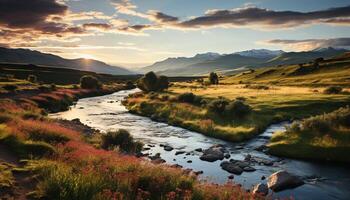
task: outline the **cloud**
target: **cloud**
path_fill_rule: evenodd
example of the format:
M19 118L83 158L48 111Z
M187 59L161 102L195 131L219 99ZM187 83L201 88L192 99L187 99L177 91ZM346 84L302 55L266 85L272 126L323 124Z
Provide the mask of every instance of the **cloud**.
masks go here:
M334 8L323 10L308 12L286 11L277 11L250 6L242 8L227 10L210 10L206 12L204 16L196 17L192 19L182 22L176 25L185 28L200 28L221 26L226 27L254 26L258 26L267 28L286 28L295 27L307 24L322 23L337 23L342 19L341 23L348 22L350 15L350 6Z
M350 38L331 38L329 39L315 39L295 40L286 40L278 39L266 41L262 41L263 44L277 45L285 47L289 49L300 50L310 50L318 48L331 47L350 47Z
M255 7L250 4L242 8L222 10L207 10L203 16L193 17L190 19L181 21L179 18L154 10L150 10L146 13L141 13L136 11L137 7L129 0L111 0L113 5L115 5L118 12L147 19L154 23L148 24L144 24L130 25L122 29L126 31L134 32L139 31L141 32L148 29L167 29L200 30L217 27L232 28L248 27L258 29L264 29L268 30L273 29L281 29L297 27L305 25L316 24L349 25L350 25L350 6L332 8L308 12L288 11L278 11L262 8Z
M160 23L171 23L176 22L180 19L177 17L171 16L156 10L151 10L147 12L149 16L148 17L149 20L154 21Z
M112 4L119 13L129 15L135 16L143 18L148 18L148 15L143 13L139 12L136 11L137 6L134 4L129 0L111 0L111 2Z
M113 26L109 24L105 23L87 23L83 24L83 26L85 29L100 30L108 30L112 28Z

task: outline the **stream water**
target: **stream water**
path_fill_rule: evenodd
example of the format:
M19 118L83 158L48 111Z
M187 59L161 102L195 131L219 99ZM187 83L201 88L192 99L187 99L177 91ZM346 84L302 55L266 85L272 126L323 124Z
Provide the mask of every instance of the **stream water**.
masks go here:
M110 95L81 99L70 110L50 115L51 117L71 120L72 119L79 118L81 122L99 130L104 131L119 129L121 128L129 130L135 139L143 142L149 149L142 152L152 154L161 153L161 158L165 160L167 164L177 164L195 171L203 171L199 178L218 183L223 183L228 181L228 176L231 174L221 169L220 164L223 161L209 162L200 160L199 157L202 153L193 151L198 148L206 149L216 144L222 144L226 146L230 153L231 157L224 160L234 159L243 160L248 153L253 157L265 159L273 162L273 166L257 165L252 166L257 170L253 172L244 172L240 175L234 175L234 182L241 184L247 189L260 182L266 182L266 180L260 180L263 176L267 178L273 173L282 169L301 177L305 178L306 184L296 188L274 193L274 197L288 197L292 196L296 199L315 199L319 200L328 199L350 199L350 179L349 166L344 166L332 164L319 163L289 159L285 159L268 155L260 151L254 149L267 143L269 138L276 131L283 131L288 123L283 123L271 125L259 136L249 141L242 143L232 143L204 136L204 135L184 129L153 121L148 118L129 113L125 107L121 104L121 100L130 94L138 91L138 88L133 90L120 91ZM171 151L165 151L162 145L168 145L175 149ZM175 152L181 150L188 152L187 154L175 155Z

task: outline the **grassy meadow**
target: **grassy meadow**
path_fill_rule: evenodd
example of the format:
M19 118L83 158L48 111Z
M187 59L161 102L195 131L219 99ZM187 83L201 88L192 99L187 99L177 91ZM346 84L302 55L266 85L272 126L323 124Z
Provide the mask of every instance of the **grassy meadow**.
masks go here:
M132 88L130 84L104 84L94 89L84 89L75 84L52 85L18 78L5 76L0 81L0 131L0 196L9 199L51 199L55 200L88 199L173 199L217 199L221 200L238 199L262 199L263 197L249 193L240 186L231 182L221 185L200 182L195 174L176 167L165 165L157 165L136 156L132 153L122 151L123 147L130 150L130 146L110 146L113 140L118 140L118 133L105 136L96 131L91 135L83 133L79 126L68 126L59 120L54 120L47 117L47 112L55 112L67 109L76 99L92 96L108 94L119 90ZM129 144L141 145L132 141L132 137L127 137ZM16 86L9 89L6 85Z
M300 65L281 66L251 70L231 76L220 77L220 84L208 84L209 80L200 80L171 84L167 91L159 92L140 93L130 96L124 103L131 112L151 117L153 119L165 122L199 132L209 136L236 142L251 138L260 133L270 124L288 120L298 120L325 113L331 112L341 107L348 106L350 101L350 67L349 55L345 54L344 56L318 62L312 62ZM304 145L297 143L292 144L287 142L293 134L279 133L278 137L287 136L276 145L271 145L271 153L288 156L293 155L291 151L299 146L308 148L309 142L306 136L295 133L294 137L299 137L299 141L305 141ZM244 116L238 116L237 111L248 110ZM341 155L347 151L340 144ZM313 156L301 153L298 158ZM324 159L333 160L321 154L320 157ZM217 106L216 112L212 111L213 105ZM318 148L328 151L321 144ZM334 140L341 141L336 136ZM191 99L186 100L184 96ZM290 150L288 154L286 149Z
M304 159L328 161L345 162L349 163L350 161L348 154L350 150L350 107L344 107L332 112L312 117L305 119L300 122L295 122L283 133L275 133L269 145L269 150L272 154Z

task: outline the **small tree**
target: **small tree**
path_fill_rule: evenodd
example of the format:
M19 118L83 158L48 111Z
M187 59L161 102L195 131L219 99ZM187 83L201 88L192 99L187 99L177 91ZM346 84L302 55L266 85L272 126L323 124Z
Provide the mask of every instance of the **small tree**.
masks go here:
M211 72L209 76L209 80L210 84L219 84L219 79L217 74L213 72Z
M33 83L37 82L37 76L33 75L29 75L27 79L28 81Z
M80 87L84 89L97 89L101 87L101 85L97 78L93 76L87 75L83 75L85 76L81 77L80 82Z
M167 89L169 86L169 82L167 77L165 76L159 76L159 77L153 72L148 72L141 78L137 81L137 87L144 91L148 92L153 91L161 91Z

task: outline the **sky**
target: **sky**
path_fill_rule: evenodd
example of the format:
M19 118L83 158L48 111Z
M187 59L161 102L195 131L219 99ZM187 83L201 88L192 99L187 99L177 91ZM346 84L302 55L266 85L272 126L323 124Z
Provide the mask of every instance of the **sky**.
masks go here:
M252 0L248 1L238 0L26 0L0 0L0 46L15 48L27 48L57 55L67 58L83 58L100 60L110 64L127 67L132 69L145 66L170 57L189 57L199 53L213 52L222 53L231 53L239 51L264 48L274 50L281 49L287 51L303 51L330 46L337 47L350 47L350 0Z

